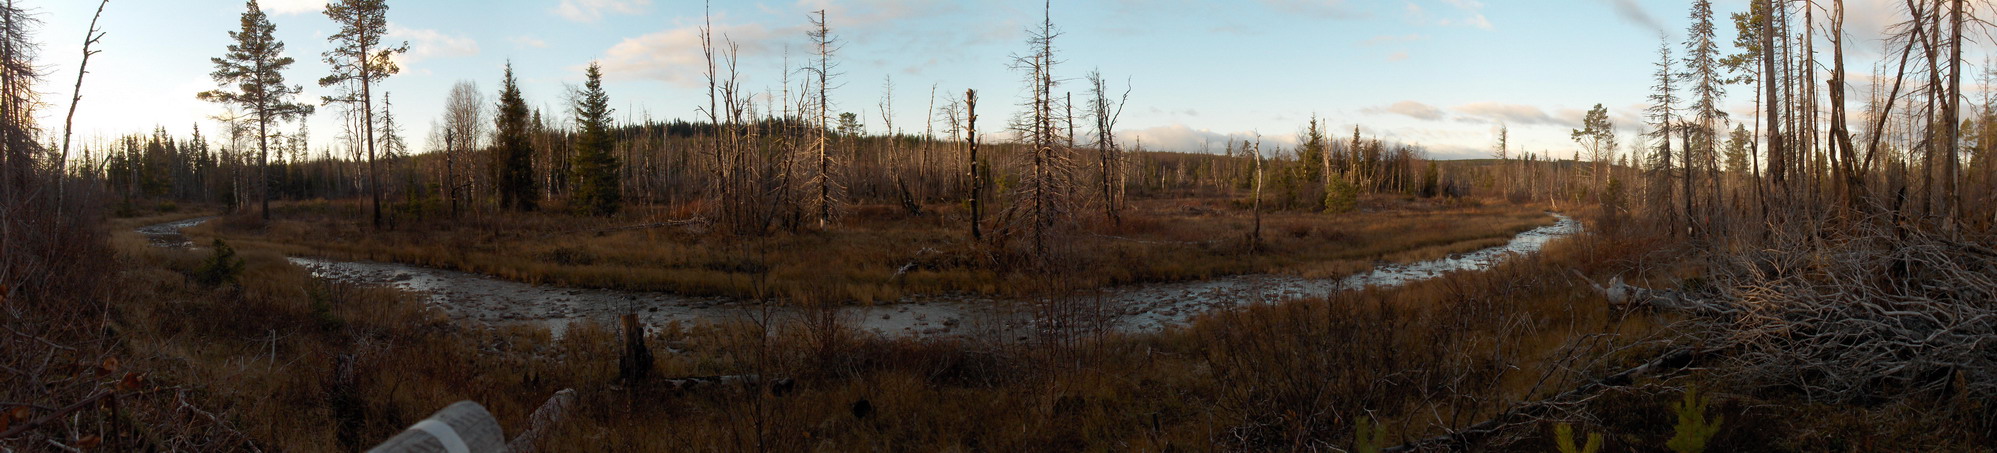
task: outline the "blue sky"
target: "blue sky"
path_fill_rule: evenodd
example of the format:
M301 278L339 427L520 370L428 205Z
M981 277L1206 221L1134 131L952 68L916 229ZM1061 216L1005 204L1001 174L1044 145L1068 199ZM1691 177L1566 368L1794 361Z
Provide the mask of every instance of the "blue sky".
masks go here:
M1092 0L1054 3L1063 90L1082 91L1081 77L1092 68L1133 89L1119 133L1150 148L1188 151L1259 133L1268 143L1287 144L1314 113L1344 136L1357 124L1369 135L1425 145L1440 157L1475 157L1487 154L1498 120L1510 124L1515 145L1564 157L1576 147L1567 135L1591 105L1603 103L1627 135L1633 135L1648 86L1661 27L1678 50L1690 2L1679 0ZM565 87L578 84L589 61L603 62L610 95L621 119L690 119L707 103L696 31L702 19L702 4L684 0L391 0L391 39L412 44L402 73L385 82L410 142L419 152L453 82L469 79L495 97L504 62L513 61L530 103L566 118ZM920 134L934 85L939 106L968 87L981 91L982 130L997 130L1024 89L1019 73L1007 69L1011 54L1026 52L1024 28L1039 21L1040 1L775 0L714 2L714 29L740 45L743 87L759 92L781 91L785 51L795 65L807 58L807 13L826 8L833 33L846 44L836 60L843 71L832 94L837 109L862 114L873 132L883 130L879 106L885 78L893 77L896 127ZM220 127L208 118L220 108L194 99L194 93L213 88L209 58L221 54L244 6L235 0L114 0L105 13L102 53L93 58L76 123L84 140L164 127L179 136L197 122L212 137ZM17 0L41 16L47 127L57 129L74 79L77 48L96 2L83 0ZM287 75L313 98L329 92L314 83L327 72L320 57L335 26L319 12L325 0L263 0L289 53L299 61ZM1891 0L1850 0L1854 73L1863 73L1878 53L1877 30L1893 17ZM311 119L315 147L331 144L340 120L328 111ZM1722 44L1732 43L1733 27L1725 15L1745 8L1745 0L1721 0L1716 5ZM1733 87L1727 105L1745 115L1753 98L1747 87Z

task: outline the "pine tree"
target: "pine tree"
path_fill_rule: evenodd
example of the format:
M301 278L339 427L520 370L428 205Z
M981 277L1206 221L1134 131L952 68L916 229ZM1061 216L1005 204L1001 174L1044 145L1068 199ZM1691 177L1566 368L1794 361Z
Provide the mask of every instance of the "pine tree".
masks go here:
M497 129L494 150L499 163L498 187L502 208L524 211L532 211L538 208L538 190L533 170L533 151L529 129L529 112L509 62L506 66L495 125Z
M1688 134L1697 137L1695 150L1683 156L1685 177L1683 184L1687 219L1691 220L1696 168L1702 162L1710 168L1716 168L1718 124L1728 117L1719 104L1725 93L1725 80L1721 74L1722 62L1716 41L1710 0L1696 0L1692 7L1690 17L1692 22L1685 43L1687 55L1685 72L1692 98L1691 108L1696 127ZM1716 188L1714 196L1720 195Z
M1588 153L1588 157L1594 164L1594 171L1598 189L1606 183L1605 168L1610 159L1609 153L1617 146L1614 125L1609 119L1606 110L1602 104L1597 104L1585 114L1583 121L1583 129L1571 130L1571 139L1581 145Z
M240 17L241 30L228 32L233 42L224 56L210 59L217 69L210 76L221 88L196 94L199 99L238 107L247 112L249 121L254 122L257 133L259 175L257 184L263 218L269 220L269 150L272 124L307 117L315 110L310 105L295 103L291 99L303 90L297 85L286 85L282 72L294 62L292 58L283 56L285 45L274 37L274 26L255 1L246 1L246 10Z
M324 14L340 26L340 31L326 38L335 46L323 54L325 62L333 68L333 73L319 80L320 87L345 86L347 92L337 97L324 97L322 102L358 104L366 127L362 134L367 153L369 188L372 204L371 222L378 230L381 226L381 193L377 162L372 89L374 84L399 72L399 66L392 60L395 54L407 52L409 47L406 42L398 46L384 47L381 41L386 32L387 0L335 0L327 4Z
M1673 83L1676 76L1672 70L1672 60L1669 46L1660 41L1659 52L1660 60L1656 65L1654 93L1647 97L1652 103L1647 110L1651 120L1652 136L1660 140L1651 170L1653 177L1651 193L1658 213L1664 213L1670 220L1666 223L1673 224L1672 231L1676 232L1675 217L1671 213L1671 194L1670 187L1672 167L1671 135L1675 132L1673 115L1678 101Z
M587 80L582 91L575 101L574 110L580 129L577 139L572 171L574 187L571 197L574 210L580 214L602 216L613 214L619 209L620 195L617 158L611 152L613 141L609 132L610 113L609 100L602 87L600 66L593 62L586 71Z

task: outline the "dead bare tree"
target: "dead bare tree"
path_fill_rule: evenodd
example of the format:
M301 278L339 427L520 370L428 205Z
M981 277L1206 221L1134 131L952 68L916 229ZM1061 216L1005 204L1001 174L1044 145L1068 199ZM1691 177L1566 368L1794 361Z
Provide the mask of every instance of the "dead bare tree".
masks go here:
M968 199L970 211L970 231L974 241L982 240L983 236L981 230L983 207L981 203L983 189L982 168L978 155L979 145L979 136L977 130L977 92L968 88L965 93L964 105L965 111L964 133L963 137L968 150L968 177L970 181L970 193Z
M1786 188L1787 151L1781 125L1783 118L1781 96L1779 92L1780 79L1777 72L1775 51L1776 11L1785 8L1778 0L1764 0L1766 14L1762 15L1762 47L1763 85L1766 91L1767 107L1764 111L1767 118L1768 168L1770 182L1779 188Z
M1128 87L1118 99L1110 100L1107 84L1099 71L1092 71L1087 77L1090 91L1089 114L1094 121L1096 150L1098 155L1099 185L1105 216L1116 226L1121 226L1121 211L1124 207L1118 178L1123 174L1124 157L1116 142L1114 131L1116 124L1129 97Z
M1948 45L1950 49L1947 100L1944 105L1945 113L1942 120L1945 128L1946 178L1943 218L1950 229L1955 228L1961 203L1961 189L1959 185L1961 130L1961 68L1965 1L1953 0L1949 9L1950 40Z
M806 68L817 80L815 87L817 91L815 110L816 136L812 144L817 158L816 172L811 179L811 184L815 186L817 194L814 204L818 224L821 229L829 226L839 201L838 195L844 190L835 176L835 160L830 148L832 118L828 93L830 81L836 68L831 59L840 47L828 29L825 10L818 10L816 18L811 19L811 25L815 28L807 34L812 39L817 55L817 65Z
M91 22L83 44L76 82L74 86L70 106L65 117L62 145L56 157L56 168L59 182L56 186L56 204L59 215L65 197L67 184L62 182L66 180L68 173L67 158L69 154L75 113L82 98L81 89L85 77L88 73L89 58L102 51L91 49L106 35L97 25L109 0L101 0Z
M1011 217L1024 223L1031 236L1032 251L1044 264L1048 263L1049 242L1061 227L1064 219L1071 214L1072 168L1071 149L1062 143L1072 138L1062 137L1060 108L1054 96L1055 79L1051 72L1056 63L1052 43L1059 34L1051 22L1051 0L1043 4L1043 21L1039 27L1028 30L1028 42L1033 51L1028 55L1014 57L1013 68L1027 74L1031 96L1013 127L1027 147L1020 183L1015 190Z
M473 81L460 81L453 85L446 101L442 125L444 137L443 187L453 217L459 216L463 196L472 184L469 178L462 185L458 181L459 175L473 175L479 173L474 171L461 172L461 168L477 168L469 163L474 150L481 149L487 138L487 130L491 123L486 117L488 103Z
M1261 243L1261 231L1262 223L1261 216L1262 196L1264 181L1264 159L1260 147L1260 141L1259 136L1252 146L1246 140L1242 144L1244 150L1252 154L1254 165L1253 193L1251 202L1253 214L1253 227L1250 238L1249 245L1251 251L1259 250Z

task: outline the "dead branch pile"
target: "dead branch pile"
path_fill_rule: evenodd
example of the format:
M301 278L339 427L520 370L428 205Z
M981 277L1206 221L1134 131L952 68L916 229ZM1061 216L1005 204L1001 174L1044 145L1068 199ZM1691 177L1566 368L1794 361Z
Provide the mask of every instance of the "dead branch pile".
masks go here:
M1707 344L1735 346L1728 365L1720 368L1730 377L1752 385L1792 387L1814 401L1849 403L1914 392L1947 395L1962 393L1985 402L1997 397L1997 257L1978 244L1927 233L1877 225L1860 227L1851 237L1829 240L1806 237L1779 238L1761 250L1717 258L1710 272L1714 285L1686 296L1699 312Z

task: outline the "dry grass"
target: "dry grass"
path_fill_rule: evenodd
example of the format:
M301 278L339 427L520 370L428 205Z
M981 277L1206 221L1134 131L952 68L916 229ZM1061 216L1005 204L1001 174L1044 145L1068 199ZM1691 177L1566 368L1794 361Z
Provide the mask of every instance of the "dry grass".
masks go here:
M556 214L521 214L401 225L391 231L368 232L354 204L318 201L286 205L269 224L242 216L189 229L194 237L221 237L240 247L333 258L395 262L475 272L523 282L569 286L671 292L693 296L800 297L845 302L893 301L910 295L942 293L1009 294L1042 289L1004 252L966 239L961 215L948 206L931 206L931 215L910 218L886 207L865 207L836 229L759 238L733 238L677 227L594 233L609 228L674 219L692 208L638 207L615 219L582 219ZM1368 199L1369 212L1334 216L1310 213L1266 213L1262 252L1251 254L1245 244L1252 219L1225 199L1147 200L1136 204L1122 227L1094 226L1070 233L1063 242L1063 284L1078 289L1130 283L1198 279L1241 273L1279 272L1331 278L1370 269L1382 261L1417 261L1499 245L1518 233L1553 221L1531 206L1449 206L1393 196Z
M471 399L491 408L509 434L521 431L526 413L559 388L575 388L582 405L543 445L553 451L1012 451L1323 450L1351 448L1354 420L1369 416L1387 424L1390 443L1425 437L1486 419L1521 401L1535 400L1648 358L1658 350L1637 341L1667 331L1668 315L1611 312L1601 299L1569 276L1576 268L1590 275L1663 276L1696 270L1652 264L1685 262L1663 242L1639 238L1591 236L1553 243L1544 253L1485 272L1461 273L1404 287L1213 314L1188 327L1153 334L1062 339L909 341L858 335L838 324L786 319L692 327L669 325L647 338L658 357L653 377L753 375L795 378L796 387L782 391L761 386L676 388L661 380L619 382L617 334L604 326L580 324L558 339L532 328L472 329L450 324L401 293L315 281L271 252L251 252L243 288L203 288L188 282L200 252L132 249L118 286L130 289L115 318L121 340L162 385L180 385L268 450L318 451L362 449L452 401ZM1714 410L1728 421L1713 445L1716 450L1885 448L1892 442L1959 435L1872 425L1893 415L1928 421L1906 406L1857 409L1799 404L1773 408L1723 390ZM1616 390L1556 418L1577 422L1581 431L1610 433L1610 450L1656 450L1671 434L1667 403L1677 398L1670 387L1641 385ZM1520 426L1480 450L1550 450L1551 421ZM340 374L342 357L352 357L351 379Z

